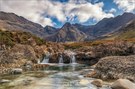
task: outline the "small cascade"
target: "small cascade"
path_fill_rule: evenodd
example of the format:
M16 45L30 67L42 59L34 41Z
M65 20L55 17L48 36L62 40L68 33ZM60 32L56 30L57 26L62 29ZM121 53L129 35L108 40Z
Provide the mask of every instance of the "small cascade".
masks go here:
M64 50L64 54L66 54L70 59L70 64L77 64L76 61L76 56L75 58L76 53L70 50L66 50L65 52Z
M37 63L40 64L40 59L38 59Z
M46 54L43 60L40 64L48 64L49 62L50 53L49 52L47 53Z
M74 54L72 54L70 58L71 58L70 63L72 64L76 64L76 59Z
M59 60L59 64L63 64L63 57L64 56L60 55Z

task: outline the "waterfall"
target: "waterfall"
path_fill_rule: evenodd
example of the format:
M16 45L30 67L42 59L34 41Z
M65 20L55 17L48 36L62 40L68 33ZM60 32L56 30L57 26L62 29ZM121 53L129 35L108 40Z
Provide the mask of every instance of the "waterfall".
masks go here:
M49 62L50 53L49 52L45 54L47 55L44 56L43 62L42 60L41 64L48 64Z
M37 63L40 64L40 59L38 59Z
M74 54L72 54L70 58L70 63L72 64L76 64L76 59Z
M59 64L63 64L63 57L64 56L60 55L59 60Z
M65 54L70 58L70 64L77 64L76 61L76 56L75 58L76 53L70 50L65 50L64 53Z

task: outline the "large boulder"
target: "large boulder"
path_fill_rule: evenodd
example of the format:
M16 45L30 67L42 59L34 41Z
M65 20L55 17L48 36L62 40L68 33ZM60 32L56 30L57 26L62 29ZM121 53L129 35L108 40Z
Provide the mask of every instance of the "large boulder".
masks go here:
M135 55L131 55L133 56L113 56L107 57L100 59L98 63L97 63L95 68L96 74L93 76L96 77L104 79L111 79L126 78L131 80L135 80Z
M130 81L126 79L119 79L116 81L111 85L112 89L135 89L135 84Z

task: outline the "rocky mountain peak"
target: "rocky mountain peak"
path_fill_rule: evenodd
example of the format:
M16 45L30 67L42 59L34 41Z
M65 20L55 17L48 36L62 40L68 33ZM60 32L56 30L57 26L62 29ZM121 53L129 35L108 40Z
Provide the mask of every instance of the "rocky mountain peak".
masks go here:
M62 28L68 27L68 28L72 26L73 25L69 22L66 22L63 26Z

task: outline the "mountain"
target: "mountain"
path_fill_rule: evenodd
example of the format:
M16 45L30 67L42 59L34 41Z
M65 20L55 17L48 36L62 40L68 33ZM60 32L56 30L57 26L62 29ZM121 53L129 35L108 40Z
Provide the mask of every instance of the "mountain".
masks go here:
M40 25L36 23L30 21L21 16L19 16L13 13L0 12L0 28L3 30L8 30L13 31L11 30L24 31L29 32L36 35L40 37L45 37L49 35L47 34L49 33L45 32L44 28Z
M75 26L81 31L90 36L94 36L92 37L96 39L96 38L104 36L114 32L117 31L123 27L128 23L134 20L135 20L135 15L131 13L124 13L124 14L117 16L113 18L105 18L100 21L96 24L95 25L91 25L87 26L79 24L74 24L74 26Z
M73 25L68 22L64 24L62 28L61 27L57 33L52 35L48 37L47 36L47 40L51 41L60 42L74 41L84 41L87 37L87 35L81 31L80 31Z
M134 20L130 22L125 25L126 26L122 28L115 32L111 34L108 35L110 36L106 38L109 39L117 39L115 40L120 39L131 39L135 38L135 20Z
M48 26L48 25L44 28L44 32L50 35L54 34L60 30L51 26Z
M93 35L93 30L92 29L94 25L90 25L86 26L88 25L76 24L78 23L72 25L74 26L80 31L84 32L87 36L88 37L84 40L91 40L96 39Z
M68 22L64 24L61 28L57 28L49 26L43 27L39 24L32 22L28 20L23 17L17 15L13 13L0 12L0 29L3 30L13 31L14 30L20 31L29 32L35 35L43 38L49 41L60 42L79 41L86 41L100 39L109 37L110 39L110 36L116 37L116 35L120 35L117 33L121 33L122 34L120 30L127 26L130 23L135 20L135 15L131 13L125 13L121 15L117 16L113 18L105 18L100 21L96 24L94 25L90 25L86 26L81 24L71 24Z
M120 31L117 38L120 39L130 39L135 38L135 20L133 21L125 27L121 29L120 30Z
M135 20L135 15L131 13L125 13L122 15L120 15L114 18L105 18L97 23L97 24L93 26L90 30L92 29L93 31L93 36L96 37L100 37L114 32L119 30L119 29L123 27L128 23L131 21Z
M127 24L128 23L133 21L134 19L135 21L135 15L131 13L125 13L123 14L113 18L105 18L98 22L97 24L93 25L89 25L87 26L79 24L74 24L66 23L62 28L61 27L57 33L48 37L47 40L60 42L73 41L80 41L93 40L100 39L106 37L110 34L116 33L118 31L122 28L126 26ZM79 37L81 38L78 38Z

